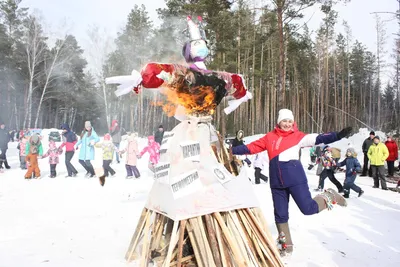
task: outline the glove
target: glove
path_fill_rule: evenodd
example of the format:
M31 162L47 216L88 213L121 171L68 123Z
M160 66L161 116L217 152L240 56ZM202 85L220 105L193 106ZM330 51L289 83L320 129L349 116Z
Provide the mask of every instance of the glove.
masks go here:
M78 150L80 148L77 146L76 145L75 150Z
M356 175L357 173L358 172L354 171L353 170L352 175Z
M341 130L341 131L337 133L337 137L340 139L347 137L352 133L352 127L347 127Z

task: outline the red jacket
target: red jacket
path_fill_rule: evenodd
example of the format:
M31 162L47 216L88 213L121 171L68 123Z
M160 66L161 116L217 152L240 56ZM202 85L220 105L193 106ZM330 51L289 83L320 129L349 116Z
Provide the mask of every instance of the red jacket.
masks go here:
M398 147L396 142L392 140L393 141L386 141L385 144L388 149L389 153L389 155L386 161L396 161L398 158Z

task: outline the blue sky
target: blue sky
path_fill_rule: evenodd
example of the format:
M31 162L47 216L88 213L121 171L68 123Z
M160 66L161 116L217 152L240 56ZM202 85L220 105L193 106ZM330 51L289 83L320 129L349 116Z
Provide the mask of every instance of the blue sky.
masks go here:
M157 16L156 9L165 7L164 0L67 0L23 0L21 5L29 7L32 10L39 10L48 25L51 25L52 31L58 31L56 25L60 25L62 21L67 21L68 27L68 31L76 36L83 49L89 49L90 45L88 41L87 30L94 25L104 28L107 33L110 37L115 37L117 33L124 25L128 14L135 4L145 4L151 18L157 24ZM372 51L376 51L376 34L374 29L375 25L373 16L371 12L383 11L396 12L399 3L395 0L353 0L346 5L339 5L335 7L339 14L337 29L339 31L343 31L341 25L343 20L347 20L352 30L353 38L357 39L363 43ZM394 44L394 33L398 32L397 21L393 20L386 23L386 29L388 38L386 46L387 54L387 64L393 60L389 56L392 51ZM316 6L307 10L305 19L310 29L315 30L318 28L322 20L323 15ZM257 5L268 3L270 0L250 0ZM387 14L382 14L382 19L390 19L394 16Z

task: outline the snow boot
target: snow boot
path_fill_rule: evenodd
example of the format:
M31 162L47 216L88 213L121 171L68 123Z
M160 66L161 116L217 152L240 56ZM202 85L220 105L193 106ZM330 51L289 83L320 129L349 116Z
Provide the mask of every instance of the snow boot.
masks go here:
M332 209L334 204L337 204L343 207L347 207L347 202L344 197L334 190L332 189L328 189L323 193L318 195L313 199L317 202L319 211L320 212L325 209L331 210Z
M345 189L344 192L343 198L344 197L345 198L349 198L350 191Z
M105 182L105 180L106 176L104 175L99 177L99 181L101 186L104 186Z
M365 193L363 192L365 191L361 190L358 195L358 197L360 197Z
M278 232L279 236L277 240L278 246L281 256L284 256L289 253L290 255L293 251L293 245L289 228L288 223L276 223L276 225Z

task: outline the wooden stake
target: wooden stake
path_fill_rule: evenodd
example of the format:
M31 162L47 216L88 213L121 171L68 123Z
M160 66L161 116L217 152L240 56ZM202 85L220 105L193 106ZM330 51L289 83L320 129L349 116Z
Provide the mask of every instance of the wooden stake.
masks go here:
M216 212L212 214L217 220L222 230L223 234L232 250L233 255L235 259L235 261L238 265L239 266L247 266L247 264L240 252L240 250L236 243L235 242L229 230L226 226L222 218L220 213Z
M140 262L140 266L142 267L146 267L148 263L148 253L149 251L148 246L150 242L149 237L149 232L151 219L152 211L149 211L149 215L146 218L146 222L144 230L144 239L142 249L142 254Z
M178 251L177 266L180 267L181 267L182 260L183 246L184 235L186 228L186 220L182 220L180 223L180 232L178 246Z
M214 257L214 260L217 267L222 267L222 265L219 250L217 242L216 236L213 225L212 224L211 216L209 215L204 215L205 219L208 236L208 237L210 241L211 250Z
M177 239L177 232L179 221L174 221L171 238L170 241L167 256L164 262L163 266L166 267L170 265L172 253L175 248L176 244L178 240Z
M140 236L144 227L146 220L146 219L149 214L149 209L148 211L145 207L142 211L142 212L141 216L139 220L133 236L130 243L128 250L125 256L125 258L129 263L131 260L131 258L135 250Z
M223 267L227 267L228 266L226 257L227 257L223 242L224 242L221 235L221 231L219 226L214 217L210 217L212 218L215 229L217 241L218 241L219 251L221 255L221 259L222 265Z
M205 267L207 266L205 262L203 261L199 247L199 246L195 237L194 238L194 233L193 228L189 222L188 224L187 222L186 227L189 237L190 241L193 248L197 264L198 264L198 267Z

